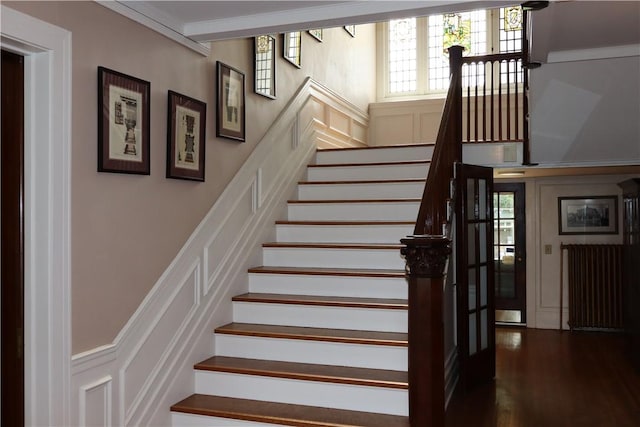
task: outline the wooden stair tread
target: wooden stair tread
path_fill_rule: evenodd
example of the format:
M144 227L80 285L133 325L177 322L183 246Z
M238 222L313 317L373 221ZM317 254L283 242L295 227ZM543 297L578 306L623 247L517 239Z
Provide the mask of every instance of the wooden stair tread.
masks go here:
M218 356L214 356L195 365L195 370L201 370L292 379L345 384L403 389L408 389L408 376L407 372L387 370L303 363L252 359Z
M306 275L348 276L365 277L405 277L405 270L379 269L360 269L338 268L324 268L292 267L259 266L249 269L249 273L270 274L283 274Z
M338 151L343 151L364 150L391 149L395 148L399 149L403 148L420 147L431 147L435 146L435 143L416 143L414 144L404 144L390 145L372 146L354 147L336 148L318 149L317 152Z
M307 166L310 168L320 168L343 167L356 167L379 166L398 166L427 164L431 163L431 160L413 160L411 161L393 161L381 162L359 163L342 163L320 164L313 164Z
M260 293L246 293L232 298L233 301L242 302L274 303L281 304L290 304L358 308L400 309L404 310L408 309L408 303L406 299L388 299L372 298L325 296L299 295L282 294Z
M415 221L395 221L387 220L355 221L297 221L280 220L276 221L276 225L289 225L312 226L366 226L373 225L371 226L388 225L415 225Z
M407 333L352 330L288 326L256 324L236 323L231 323L215 329L215 333L248 336L271 338L293 339L332 342L406 347L408 338Z
M300 185L355 185L382 184L396 183L400 184L407 183L415 183L426 182L426 178L412 178L408 179L399 179L357 180L350 180L328 181L301 181L297 183Z
M315 427L409 427L408 417L354 411L281 403L269 402L198 394L194 394L170 407L172 411L186 413L209 416L223 417L232 419L292 426Z
M293 204L318 204L327 203L334 204L357 203L418 203L422 200L418 198L398 198L396 199L339 199L335 200L329 199L296 200L288 200L287 204L288 203Z
M269 242L261 245L266 248L308 248L331 249L369 249L376 250L399 249L404 246L401 244L375 243L318 243L296 242Z

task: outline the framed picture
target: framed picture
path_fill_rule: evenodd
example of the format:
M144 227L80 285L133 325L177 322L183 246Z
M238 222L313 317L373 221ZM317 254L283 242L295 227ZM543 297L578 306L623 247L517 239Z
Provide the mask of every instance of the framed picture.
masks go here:
M283 57L293 65L301 69L301 32L297 32L290 32L284 33L283 38Z
M150 175L150 83L103 67L98 67L98 171L146 175Z
M254 38L254 91L258 94L272 99L276 99L276 42L275 37L268 35L262 35Z
M559 226L559 234L563 235L572 234L618 234L618 197L614 195L612 196L572 197L558 197Z
M313 30L308 30L308 32L311 36L317 40L317 41L322 42L323 38L323 29L311 29Z
M354 25L347 25L343 27L348 34L352 36L350 37L355 37L356 33L356 26Z
M217 120L216 136L227 138L243 142L245 141L245 78L244 73L217 60Z
M206 103L169 90L168 95L167 154L167 164L166 177L189 180L204 181L205 161Z

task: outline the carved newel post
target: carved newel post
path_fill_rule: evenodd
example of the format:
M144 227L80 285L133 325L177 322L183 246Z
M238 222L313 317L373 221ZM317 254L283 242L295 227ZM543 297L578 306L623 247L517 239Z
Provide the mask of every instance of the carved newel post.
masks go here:
M400 241L405 246L400 250L406 261L406 275L408 282L408 337L409 407L410 427L443 427L445 410L443 295L444 279L448 256L451 252L451 241L443 236L422 236L410 236Z

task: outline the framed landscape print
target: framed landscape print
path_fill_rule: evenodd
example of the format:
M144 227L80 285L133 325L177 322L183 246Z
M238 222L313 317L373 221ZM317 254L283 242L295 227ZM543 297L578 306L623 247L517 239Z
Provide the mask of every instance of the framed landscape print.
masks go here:
M570 234L618 234L618 197L614 195L612 196L570 197L558 197L559 226L559 234L563 235Z
M205 161L206 103L169 90L168 95L167 154L167 164L166 177L189 180L204 181Z
M149 109L150 91L150 83L103 67L98 67L98 171L150 175L150 113Z
M217 119L216 136L227 138L243 142L245 141L245 77L244 73L217 60L217 106L216 117Z

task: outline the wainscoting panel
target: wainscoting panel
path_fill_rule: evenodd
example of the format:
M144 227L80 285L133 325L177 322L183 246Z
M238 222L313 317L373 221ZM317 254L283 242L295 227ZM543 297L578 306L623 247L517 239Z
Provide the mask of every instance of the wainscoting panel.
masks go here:
M229 210L224 222L227 226L217 229L215 234L205 247L205 258L207 265L209 274L205 285L205 294L208 294L213 286L219 282L217 279L221 273L222 269L228 262L230 255L229 248L237 237L237 232L243 228L253 213L253 201L252 186L247 186L243 192L238 194L237 201Z
M166 339L170 336L170 341L174 341L177 334L181 333L186 325L190 321L199 302L200 276L200 263L198 258L183 281L177 285L174 291L148 328L147 333L134 349L130 357L125 362L120 372L120 393L121 406L125 413L125 424L129 424L132 412L141 404L141 400L146 396L151 382L158 374L152 371L159 369L163 365L162 361L171 355L166 352Z
M97 426L112 427L112 376L106 376L94 382L80 386L79 405L79 418L81 426Z
M317 146L326 141L345 146L366 141L368 115L312 79L307 79L296 93L157 282L112 344L72 356L71 401L72 425L136 426L141 425L171 425L170 405L190 394L194 388L193 364L214 353L213 328L231 320L231 296L248 290L248 268L261 261L261 244L267 236L275 234L274 222L281 217L286 200L291 198L296 184L304 175L307 165L313 158ZM345 134L332 132L327 124L330 109L344 118L340 125Z

